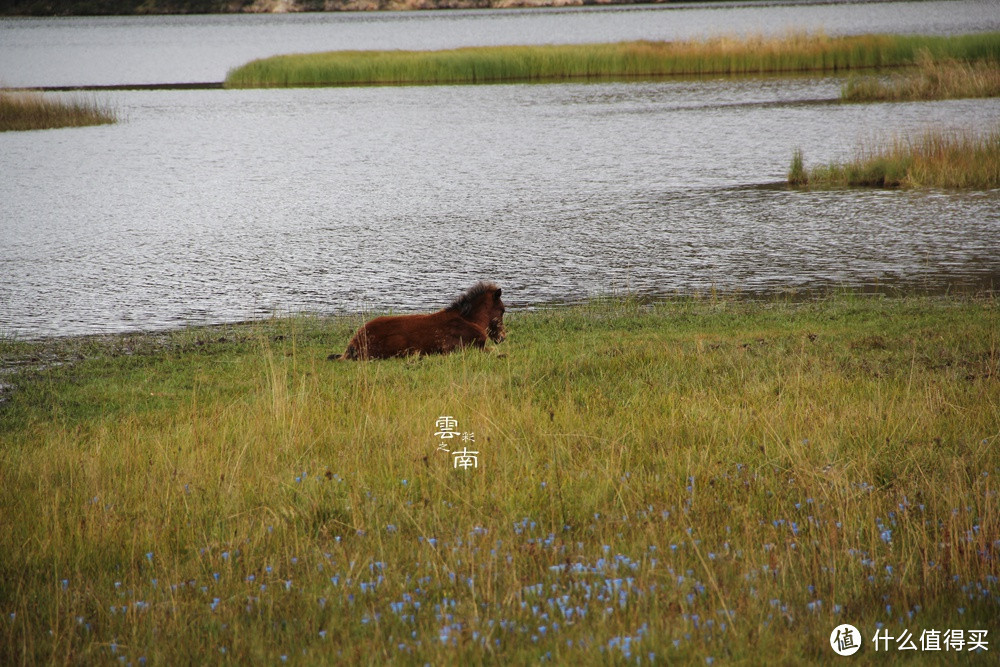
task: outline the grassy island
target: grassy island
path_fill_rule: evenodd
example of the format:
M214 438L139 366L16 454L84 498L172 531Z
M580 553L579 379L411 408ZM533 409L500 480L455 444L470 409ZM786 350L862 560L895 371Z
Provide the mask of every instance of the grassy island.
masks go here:
M117 122L117 116L113 110L91 102L81 101L63 101L52 99L40 93L0 91L0 131L16 131L111 124Z
M399 84L483 83L513 81L549 81L715 74L731 75L813 71L836 71L912 65L920 52L926 52L936 59L950 58L965 61L988 59L1000 60L1000 32L947 37L902 35L872 35L833 37L822 34L793 34L779 38L753 37L742 39L724 37L693 41L659 42L642 41L605 44L478 47L436 51L346 51L276 56L251 62L229 72L225 84L229 88Z
M861 148L855 159L849 163L822 165L809 170L805 168L801 151L795 151L788 178L791 185L826 187L865 186L882 187L921 187L971 189L990 189L1000 187L1000 129L985 135L928 131L914 139L897 137L885 142Z
M993 629L1000 607L996 562L1000 549L996 480L1000 472L1000 308L995 296L883 298L846 294L805 302L680 298L650 306L626 299L509 315L508 341L485 352L379 362L329 362L361 320L301 318L172 333L0 343L0 506L4 507L0 546L0 663L271 664L361 663L480 664L663 662L829 662L831 628L848 621L863 631L867 652L876 627ZM458 469L442 446L478 451L477 468ZM439 436L441 416L452 416L466 441Z

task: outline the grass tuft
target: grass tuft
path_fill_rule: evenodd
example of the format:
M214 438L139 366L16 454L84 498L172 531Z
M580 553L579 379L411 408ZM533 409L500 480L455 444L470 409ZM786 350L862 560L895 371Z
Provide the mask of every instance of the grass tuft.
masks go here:
M780 37L717 37L701 40L666 42L643 41L601 44L479 47L436 51L346 51L278 56L254 61L230 71L224 84L231 88L301 86L483 83L513 81L555 81L588 79L654 77L672 75L739 75L783 72L832 71L912 65L918 52L924 49L938 59L947 57L965 61L1000 58L1000 32L948 37L911 35L872 35L833 37L820 33L794 33Z
M40 93L20 92L0 92L0 131L18 131L111 124L117 122L117 115L113 110L95 103L77 100L63 101L52 99Z
M804 165L803 154L801 148L796 148L793 152L793 156L788 175L788 182L793 185L805 185L808 181L808 175L805 170Z

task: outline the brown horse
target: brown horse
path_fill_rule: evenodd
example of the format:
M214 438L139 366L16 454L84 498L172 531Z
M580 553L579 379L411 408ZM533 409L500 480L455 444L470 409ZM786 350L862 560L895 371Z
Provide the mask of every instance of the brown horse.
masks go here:
M379 317L368 322L359 329L349 343L345 352L339 356L331 355L331 359L351 360L362 359L379 359L416 354L442 354L470 345L483 349L488 338L499 344L507 337L502 319L506 308L501 300L501 289L491 282L479 282L459 297L448 307L435 313Z

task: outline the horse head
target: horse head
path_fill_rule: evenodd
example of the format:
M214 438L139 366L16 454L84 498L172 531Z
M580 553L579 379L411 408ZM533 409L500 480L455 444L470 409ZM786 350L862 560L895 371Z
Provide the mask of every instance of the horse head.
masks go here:
M505 306L501 299L501 290L498 286L492 293L492 302L488 309L489 316L487 328L487 334L492 341L496 343L500 343L504 341L506 337L506 331L503 322L503 317L505 310Z

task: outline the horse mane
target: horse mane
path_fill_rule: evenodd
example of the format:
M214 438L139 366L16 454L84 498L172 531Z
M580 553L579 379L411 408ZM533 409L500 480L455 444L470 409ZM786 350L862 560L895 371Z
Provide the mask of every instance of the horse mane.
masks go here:
M458 312L462 317L467 318L471 317L477 300L485 293L496 291L498 287L495 283L484 281L480 281L467 290L453 301L445 310L448 311Z

